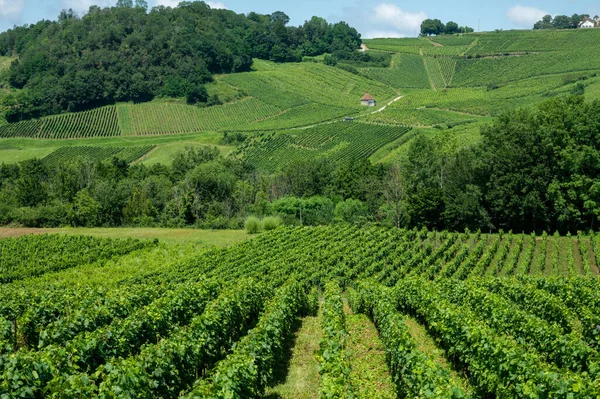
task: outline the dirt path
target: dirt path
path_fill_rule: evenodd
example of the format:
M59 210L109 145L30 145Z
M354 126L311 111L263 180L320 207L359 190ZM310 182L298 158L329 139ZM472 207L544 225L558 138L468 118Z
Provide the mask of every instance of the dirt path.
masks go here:
M365 52L369 50L369 49L366 44L361 44L361 48L360 50L361 52Z
M376 114L382 112L389 106L403 98L405 96L399 96L391 101L387 104L381 108L371 113L371 115Z
M428 78L432 90L437 91L436 87L431 76L431 75L427 62L426 58L423 58L423 61L424 65ZM420 52L422 56L423 54L422 48L421 47Z
M0 238L14 237L18 237L23 235L38 234L51 233L55 231L51 229L24 228L0 228Z

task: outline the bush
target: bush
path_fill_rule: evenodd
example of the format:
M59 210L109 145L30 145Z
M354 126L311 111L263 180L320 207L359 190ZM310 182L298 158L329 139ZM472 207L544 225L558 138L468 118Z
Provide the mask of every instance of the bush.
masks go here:
M248 234L255 234L259 233L261 228L261 224L260 219L254 216L251 216L246 219L245 224L245 228Z
M262 222L262 226L265 231L268 231L273 230L281 226L282 222L281 218L273 216L269 216L271 217L265 217Z
M364 203L358 200L350 199L338 203L335 209L334 214L336 220L348 223L355 223L364 222L368 215L368 210Z

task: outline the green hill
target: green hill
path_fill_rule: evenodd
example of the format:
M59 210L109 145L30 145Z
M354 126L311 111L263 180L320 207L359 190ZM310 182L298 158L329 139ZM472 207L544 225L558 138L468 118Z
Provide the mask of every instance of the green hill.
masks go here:
M600 56L593 46L600 40L600 30L581 31L509 31L426 38L364 40L370 54L392 53L389 67L348 60L337 66L326 65L320 56L301 63L277 63L256 59L250 72L218 75L208 87L210 93L219 95L226 104L202 108L185 104L182 100L157 100L145 103L122 103L85 112L65 114L11 124L0 124L0 138L65 139L86 140L79 145L90 146L89 139L98 138L99 145L116 145L99 139L114 137L149 136L143 145L157 144L158 148L151 155L173 153L161 150L160 135L175 135L168 142L172 149L176 141L191 142L186 135L194 134L196 145L215 144L214 132L245 132L251 139L246 145L231 152L235 156L241 156L269 171L285 165L278 159L303 157L304 150L296 145L293 156L275 145L272 140L286 142L288 149L295 141L310 140L319 129L295 129L338 121L349 116L370 124L420 128L409 137L416 137L421 131L438 136L461 136L467 144L477 142L479 126L504 111L538 104L552 97L584 93L589 100L600 98ZM385 149L404 147L411 141L396 145L397 136L375 136L368 131L346 148L336 147L346 160L357 155L350 147L367 146L362 156L369 157ZM366 91L378 99L378 107L368 109L359 105L359 100ZM6 151L14 151L14 146L0 146L0 154L9 162L27 158L26 152L10 157ZM320 145L310 150L313 155L329 157L330 147ZM345 124L334 123L325 129L342 136ZM34 157L42 154L35 139L26 145ZM458 135L448 131L458 125L470 125ZM394 160L393 152L375 158L387 162ZM10 60L4 57L0 65L6 68Z

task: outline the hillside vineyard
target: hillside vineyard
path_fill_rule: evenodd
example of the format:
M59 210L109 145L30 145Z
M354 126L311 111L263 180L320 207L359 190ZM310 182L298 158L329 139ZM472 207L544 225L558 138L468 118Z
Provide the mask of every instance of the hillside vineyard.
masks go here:
M197 252L150 242L56 237L51 235L0 240L3 282L0 293L0 392L3 397L230 398L260 397L278 381L275 371L283 365L292 342L288 337L310 318L319 315L322 332L319 356L320 383L310 388L321 397L361 397L361 388L373 375L355 381L351 369L361 367L364 360L345 351L356 337L349 333L349 312L366 315L378 333L393 385L380 390L378 397L596 398L600 393L599 356L600 295L597 276L600 253L600 236L528 236L512 234L455 233L376 228L339 227L281 228L230 248ZM447 361L435 360L431 353L422 350L412 324L420 325L439 347ZM34 253L43 253L45 261L27 262ZM90 255L89 248L101 250Z

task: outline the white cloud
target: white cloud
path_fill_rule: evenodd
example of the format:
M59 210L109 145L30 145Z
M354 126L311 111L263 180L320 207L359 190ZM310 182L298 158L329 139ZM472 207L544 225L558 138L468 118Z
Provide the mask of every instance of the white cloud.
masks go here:
M506 14L510 21L518 26L523 27L527 27L529 28L538 21L542 19L542 17L550 13L535 7L531 7L516 5L508 10Z
M382 3L374 7L371 19L377 26L386 28L401 35L404 32L413 32L416 30L420 30L420 26L423 20L427 19L427 15L423 12L408 12L404 11L394 4L386 3Z
M379 38L400 38L407 37L407 35L401 33L396 31L381 31L376 30L372 31L368 31L361 36L366 39Z
M0 0L0 16L3 16L11 18L15 17L19 17L22 13L24 9L25 4L25 0Z

